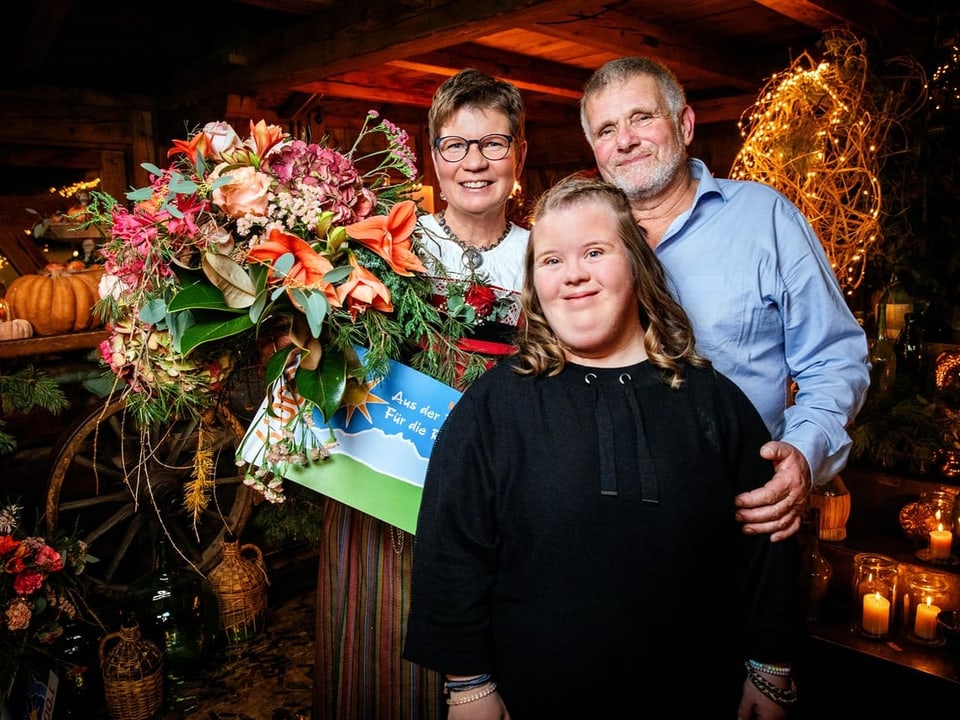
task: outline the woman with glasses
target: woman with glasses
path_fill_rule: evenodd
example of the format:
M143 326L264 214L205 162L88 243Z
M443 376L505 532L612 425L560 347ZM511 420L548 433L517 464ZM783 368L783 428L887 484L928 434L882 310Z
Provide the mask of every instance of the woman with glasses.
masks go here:
M316 720L438 720L446 716L442 677L427 668L402 660L401 653L409 606L413 538L393 526L336 501L325 498L318 578L314 711ZM426 263L437 280L438 292L442 292L442 278L470 278L511 291L521 290L528 231L508 221L506 211L509 198L522 167L526 150L524 131L525 109L519 92L515 86L470 68L448 79L437 90L429 114L430 140L444 207L439 213L420 218ZM486 356L511 351L510 338L483 339L479 334L460 346Z
M522 169L527 149L524 130L525 110L518 88L474 69L465 69L447 80L436 91L428 116L429 133L435 169L445 207L435 214L421 219L428 261L435 275L461 277L480 275L491 284L512 290L520 290L523 274L523 258L527 243L528 231L510 222L507 216L507 204Z

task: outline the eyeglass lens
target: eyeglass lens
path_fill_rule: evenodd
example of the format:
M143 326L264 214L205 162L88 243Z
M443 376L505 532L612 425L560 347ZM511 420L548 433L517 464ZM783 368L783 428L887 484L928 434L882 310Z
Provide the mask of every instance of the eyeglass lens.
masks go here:
M489 134L477 139L468 139L457 136L445 136L438 138L435 143L443 159L449 162L458 162L466 157L472 144L476 144L481 154L488 160L498 160L506 157L510 149L513 138L509 135L501 134Z

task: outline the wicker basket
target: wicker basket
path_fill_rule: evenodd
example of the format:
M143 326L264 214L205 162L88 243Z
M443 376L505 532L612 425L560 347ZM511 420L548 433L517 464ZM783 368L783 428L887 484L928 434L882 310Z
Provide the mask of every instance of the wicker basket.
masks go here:
M253 637L265 627L267 604L267 591L268 581L262 554L259 548L252 544L241 545L228 537L224 542L221 562L208 574L208 580L218 600L220 625L229 643L243 642ZM248 559L245 555L250 555L254 559Z
M139 624L135 621L126 620L118 632L110 633L102 638L99 645L99 657L107 705L110 716L115 720L149 720L161 709L163 700L163 653L157 645L142 637Z

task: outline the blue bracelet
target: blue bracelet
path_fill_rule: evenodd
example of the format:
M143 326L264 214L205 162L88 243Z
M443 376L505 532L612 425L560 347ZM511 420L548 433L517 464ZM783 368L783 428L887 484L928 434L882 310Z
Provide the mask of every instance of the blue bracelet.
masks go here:
M475 677L464 680L460 680L448 681L444 683L444 689L445 693L456 691L462 691L474 689L490 682L492 678L491 674L486 673Z

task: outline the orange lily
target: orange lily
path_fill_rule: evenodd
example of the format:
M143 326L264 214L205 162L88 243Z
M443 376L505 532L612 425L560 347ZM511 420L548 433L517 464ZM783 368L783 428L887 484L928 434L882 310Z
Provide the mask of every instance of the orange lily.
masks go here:
M358 264L355 258L351 255L350 264L354 269L348 279L336 289L340 301L347 306L352 320L356 320L357 314L365 311L368 307L381 312L388 313L393 311L390 292L388 288L372 273L364 267Z
M173 140L173 146L167 153L168 158L179 153L187 154L193 164L197 165L200 157L207 158L212 156L212 145L209 138L203 131L197 133L189 140Z
M277 229L272 229L267 241L249 249L247 256L248 261L263 263L269 265L268 278L275 281L274 263L281 256L290 252L295 258L294 264L279 283L289 287L305 287L322 289L332 306L339 306L340 302L333 284L323 281L324 275L334 269L329 260L315 251L309 244L300 238Z
M375 252L385 260L394 272L402 276L412 276L414 271L423 273L427 270L411 248L411 236L416 226L416 206L414 202L407 200L395 204L387 216L375 216L346 226L347 235Z
M256 155L262 159L270 149L284 139L284 133L282 127L275 125L269 125L262 119L255 125L251 118L250 123L250 138L253 142L253 149Z

